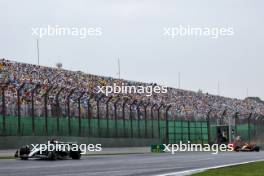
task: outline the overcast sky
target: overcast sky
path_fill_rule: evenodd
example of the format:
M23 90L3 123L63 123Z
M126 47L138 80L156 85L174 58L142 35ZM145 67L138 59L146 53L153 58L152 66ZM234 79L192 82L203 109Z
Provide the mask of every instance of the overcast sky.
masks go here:
M205 0L187 0L175 1L163 0L159 1L151 0L96 0L92 1L84 0L47 0L43 1L29 0L0 0L0 57L16 61L37 64L36 36L32 36L32 28L50 25L58 25L68 27L102 27L102 33L101 37L89 37L85 39L81 39L74 37L45 37L40 39L40 65L53 66L58 62L62 62L65 69L78 70L88 73L117 77L117 58L120 58L121 66L121 77L125 79L148 82L153 82L178 88L178 73L181 72L181 88L189 90L208 92L216 95L218 91L218 81L220 86L220 95L239 98L245 98L248 90L248 96L258 96L264 100L264 83L263 79L264 71L264 37L263 33L264 3L260 0L223 0L219 1ZM179 37L171 39L163 35L164 27L171 27L181 25L188 25L196 27L232 27L235 35L216 39L203 36L199 37Z

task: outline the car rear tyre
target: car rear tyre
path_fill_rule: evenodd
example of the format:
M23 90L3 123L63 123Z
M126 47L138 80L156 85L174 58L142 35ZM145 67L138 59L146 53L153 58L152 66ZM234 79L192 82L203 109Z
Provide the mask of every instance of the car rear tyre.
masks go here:
M74 152L76 151L72 152L71 151L71 155L72 159L77 160L78 160L82 157L81 156L80 152Z
M48 155L48 159L51 160L56 160L57 158L57 154L53 151L51 152L49 152Z
M27 155L30 153L30 149L27 147L22 147L21 149L20 147L19 153L20 159L23 160L27 160L28 159Z
M28 160L28 157L20 157L21 160Z
M260 147L258 146L256 146L252 149L256 152L259 152L260 151Z

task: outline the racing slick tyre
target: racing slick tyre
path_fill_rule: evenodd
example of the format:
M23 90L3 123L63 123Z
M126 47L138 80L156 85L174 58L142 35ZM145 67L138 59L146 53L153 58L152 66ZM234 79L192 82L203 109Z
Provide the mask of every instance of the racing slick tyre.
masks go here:
M28 156L26 156L30 153L30 149L27 147L22 147L21 149L20 147L19 153L20 159L23 160L27 160L28 158Z
M70 153L71 158L75 160L79 160L81 157L81 155L79 151L71 151L71 155Z
M25 157L21 156L20 159L23 160L28 160L28 157Z
M235 152L239 152L239 151L241 148L242 147L236 146L234 149Z
M50 152L48 152L47 158L50 160L56 160L58 158L56 152L52 151Z
M255 146L254 148L253 146L253 151L258 152L260 151L260 147L259 146Z

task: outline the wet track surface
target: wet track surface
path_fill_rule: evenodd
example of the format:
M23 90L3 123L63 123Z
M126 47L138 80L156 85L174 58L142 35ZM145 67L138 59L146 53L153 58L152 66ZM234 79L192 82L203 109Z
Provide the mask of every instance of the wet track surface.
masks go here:
M147 154L114 155L83 156L81 160L59 160L55 161L37 160L33 159L25 161L13 159L0 160L0 175L7 176L5 175L14 176L40 176L44 175L53 176L64 176L75 175L79 176L86 175L93 176L116 175L155 175L188 170L215 166L250 161L255 160L264 159L264 152L256 152L238 153L232 152L216 154L198 152L196 153L177 153L173 155L167 153Z

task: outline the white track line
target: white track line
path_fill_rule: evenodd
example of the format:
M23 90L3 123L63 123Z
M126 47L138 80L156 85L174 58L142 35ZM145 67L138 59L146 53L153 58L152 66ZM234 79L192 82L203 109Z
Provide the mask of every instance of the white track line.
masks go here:
M229 164L216 166L202 168L189 170L176 172L164 174L156 175L159 176L180 176L200 172L205 171L211 169L215 169L231 166L245 164L261 161L264 161L264 159L260 159L258 160L254 160L243 162Z

